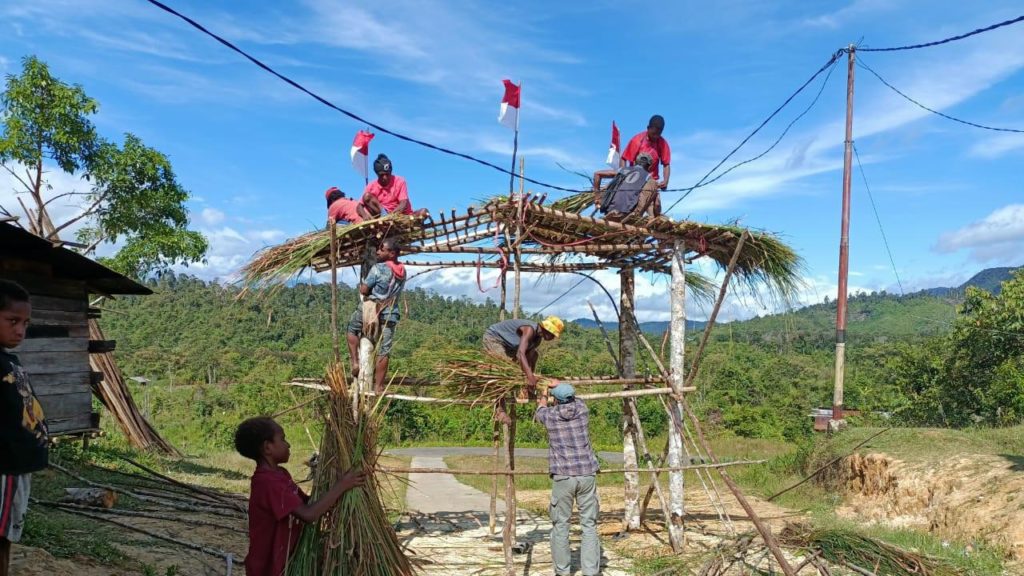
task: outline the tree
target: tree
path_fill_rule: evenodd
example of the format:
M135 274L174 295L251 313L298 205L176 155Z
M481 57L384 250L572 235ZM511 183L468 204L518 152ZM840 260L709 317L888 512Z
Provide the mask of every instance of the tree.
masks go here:
M21 76L7 76L6 88L0 97L3 131L0 135L0 165L16 179L32 199L28 204L19 200L30 231L51 240L60 240L60 233L76 223L84 224L78 235L83 253L90 253L103 243L118 243L121 247L115 256L105 259L104 263L125 274L139 278L163 271L174 265L201 261L208 247L206 240L200 233L188 229L188 214L184 204L190 195L177 181L167 157L158 151L148 147L136 136L126 132L122 147L98 135L90 117L98 111L98 102L88 97L81 85L68 85L51 75L47 65L33 56L24 57ZM82 175L90 184L89 192L59 191L54 195L44 176L47 163L52 163L65 173ZM82 212L62 223L51 222L47 207L58 198L81 196ZM0 212L13 217L9 209L0 205Z

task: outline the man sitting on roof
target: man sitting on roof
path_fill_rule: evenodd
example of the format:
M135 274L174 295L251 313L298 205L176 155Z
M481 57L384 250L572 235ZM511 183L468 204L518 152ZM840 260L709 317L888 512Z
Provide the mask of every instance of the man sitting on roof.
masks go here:
M325 193L328 209L328 217L337 223L346 224L359 223L370 218L369 214L359 201L346 198L346 194L336 187L330 187Z
M646 213L653 218L660 216L661 208L657 181L649 176L650 165L653 160L649 154L640 152L634 165L616 171L608 169L595 171L593 178L593 186L595 204L607 220L620 221L631 216L641 216ZM601 189L601 182L607 178L612 178L611 183L605 188Z
M362 202L368 213L375 217L388 213L396 213L408 215L414 215L424 219L427 215L425 208L415 212L412 208L409 199L406 181L403 177L393 175L393 167L389 157L380 153L373 163L373 169L378 178L366 185Z
M555 316L550 316L540 322L519 319L507 320L493 324L485 332L482 339L483 351L489 355L514 361L520 366L526 380L528 397L534 397L537 383L537 378L534 372L539 357L537 349L543 341L553 340L559 337L564 328L563 320ZM510 421L502 401L496 408L496 419L506 423Z

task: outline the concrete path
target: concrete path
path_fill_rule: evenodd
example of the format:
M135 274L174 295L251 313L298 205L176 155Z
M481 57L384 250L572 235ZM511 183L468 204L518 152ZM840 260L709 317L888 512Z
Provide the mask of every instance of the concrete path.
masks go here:
M488 527L489 496L485 493L460 483L451 474L419 474L411 473L407 493L407 511L396 527L399 536L412 558L421 563L421 574L441 576L499 575L504 573L504 559L501 536L504 523L503 502L498 502L500 512L494 535L490 534ZM525 551L515 555L516 573L525 576L550 576L553 572L549 543L550 523L547 518L519 509L517 513L517 536ZM602 564L604 576L626 576L633 573L628 562L607 552ZM413 456L411 467L446 467L442 456ZM573 550L573 574L579 576L579 530L575 526L570 537Z
M415 457L419 456L428 457L467 456L493 456L493 448L483 447L417 447L415 448L399 448L386 450L385 454L400 456ZM548 449L526 448L515 448L516 456L548 458ZM600 451L596 453L600 459L610 463L623 464L623 456L621 452Z
M430 514L442 512L448 513L469 512L487 512L489 508L489 495L457 481L452 474L433 474L409 473L408 480L406 511ZM410 468L447 468L443 457L420 457L413 457ZM504 501L498 500L497 506L500 513L504 513Z

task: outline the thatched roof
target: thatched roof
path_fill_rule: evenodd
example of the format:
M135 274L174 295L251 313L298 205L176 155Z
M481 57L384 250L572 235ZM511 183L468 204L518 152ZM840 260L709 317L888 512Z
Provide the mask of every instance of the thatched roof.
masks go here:
M736 274L742 280L752 284L764 283L773 293L790 293L797 283L801 260L792 249L772 234L748 230L738 226L662 219L619 223L544 206L542 198L531 197L522 202L502 196L462 213L440 213L423 221L407 216L397 215L338 228L337 266L343 267L360 265L369 239L395 236L402 245L403 259L407 265L481 267L512 267L510 248L519 240L523 259L520 269L526 272L566 272L612 268L668 273L674 246L681 246L688 260L706 257L726 267L743 233L748 234L737 263ZM259 286L287 279L309 266L319 272L330 268L330 231L318 230L261 251L243 270L246 284ZM555 258L563 254L573 258Z

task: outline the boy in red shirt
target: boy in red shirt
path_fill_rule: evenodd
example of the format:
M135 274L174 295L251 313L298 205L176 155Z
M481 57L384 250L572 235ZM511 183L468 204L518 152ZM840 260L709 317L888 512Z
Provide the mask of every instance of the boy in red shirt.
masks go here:
M330 187L325 193L328 209L328 217L337 223L344 224L348 224L359 223L370 218L369 214L360 202L346 198L345 193L336 187Z
M372 165L377 178L366 186L362 202L367 211L374 216L379 216L385 213L398 213L408 215L415 215L422 218L428 214L425 209L414 211L409 200L406 181L403 177L393 175L393 167L389 158L383 154L379 154Z
M621 155L620 169L633 164L640 153L646 153L653 159L649 171L651 178L658 182L657 187L663 190L668 187L671 169L671 150L668 142L662 135L665 125L665 119L659 115L655 115L650 118L647 130L639 133L632 137ZM659 164L664 167L664 179L659 182Z
M257 465L251 480L251 492L249 502L249 526L250 548L245 560L246 575L251 576L281 576L302 531L302 522L311 524L332 508L346 491L365 483L365 472L352 470L343 475L320 500L311 501L295 483L286 469L280 466L290 459L290 445L286 440L283 428L270 417L254 417L241 422L235 434L235 447L240 454L255 461Z

